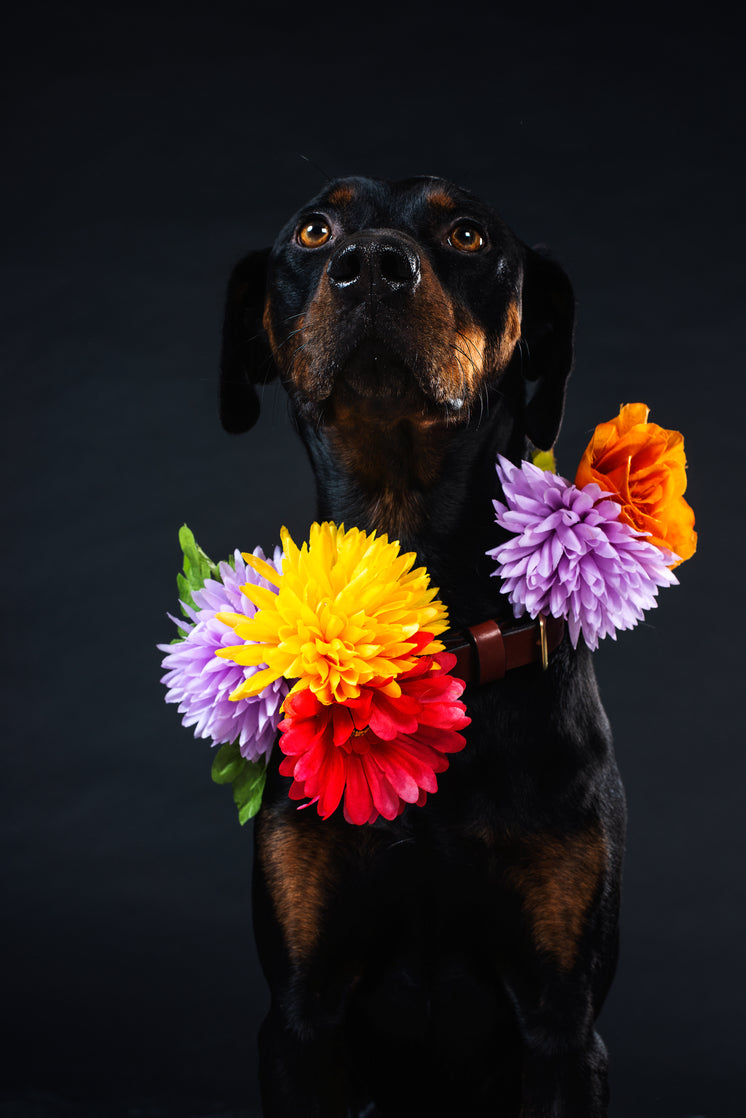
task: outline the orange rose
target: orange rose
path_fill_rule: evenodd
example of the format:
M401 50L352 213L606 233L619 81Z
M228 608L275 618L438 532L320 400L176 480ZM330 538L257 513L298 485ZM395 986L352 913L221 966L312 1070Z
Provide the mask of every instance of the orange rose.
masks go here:
M673 552L679 557L672 567L691 556L696 549L697 537L694 528L694 513L683 497L686 487L686 465L683 436L646 421L650 408L640 403L623 405L616 419L597 426L578 468L575 483L579 488L592 481L616 495L622 505L621 519L640 533L648 533L649 542Z

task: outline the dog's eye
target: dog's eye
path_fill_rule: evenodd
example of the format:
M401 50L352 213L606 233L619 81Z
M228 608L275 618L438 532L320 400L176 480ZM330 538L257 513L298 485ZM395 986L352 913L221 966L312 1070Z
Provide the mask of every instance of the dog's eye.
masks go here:
M480 250L486 245L486 239L479 228L475 225L467 223L460 223L452 229L448 237L448 243L454 248L463 252L472 253Z
M296 233L298 242L305 248L315 248L320 247L328 242L332 234L331 228L327 220L321 215L315 215L303 222Z

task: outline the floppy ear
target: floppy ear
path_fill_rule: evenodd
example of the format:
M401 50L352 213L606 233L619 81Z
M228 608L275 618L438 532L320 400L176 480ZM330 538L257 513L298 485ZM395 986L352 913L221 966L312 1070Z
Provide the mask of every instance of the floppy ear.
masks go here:
M537 251L527 249L522 298L522 337L526 344L522 351L524 377L537 383L525 409L525 425L527 437L540 449L549 450L558 436L564 409L566 385L572 367L575 300L570 281L560 266Z
M229 433L239 433L249 430L257 421L260 409L259 399L254 386L259 383L266 383L278 375L262 323L270 248L251 253L238 263L231 274L228 286L222 340L219 397L221 423Z

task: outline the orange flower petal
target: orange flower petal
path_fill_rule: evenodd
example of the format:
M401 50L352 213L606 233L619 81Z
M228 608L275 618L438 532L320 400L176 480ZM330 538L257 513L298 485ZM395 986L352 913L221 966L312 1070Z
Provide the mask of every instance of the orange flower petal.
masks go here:
M616 419L598 425L578 467L575 483L579 488L592 482L614 495L622 507L620 519L642 534L646 534L651 543L678 556L673 568L695 553L697 541L693 511L683 496L686 489L686 461L682 434L648 422L649 408L643 403L623 405Z

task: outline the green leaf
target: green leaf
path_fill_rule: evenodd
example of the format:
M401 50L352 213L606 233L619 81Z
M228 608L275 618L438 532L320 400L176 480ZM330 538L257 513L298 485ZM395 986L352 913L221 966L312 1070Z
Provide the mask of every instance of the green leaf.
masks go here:
M234 800L239 812L239 822L242 826L250 819L256 815L261 806L266 779L266 766L260 762L245 762L246 770L240 780L234 783Z
M266 779L266 765L263 761L251 762L241 756L237 741L223 746L218 750L212 765L212 779L219 784L233 783L233 798L239 812L239 821L242 825L256 814L260 808Z
M240 774L245 763L244 759L240 753L238 743L234 742L220 747L213 761L211 773L214 782L220 784L232 783Z
M218 568L199 546L191 530L184 524L179 531L179 542L184 556L183 565L183 574L177 574L177 585L181 602L195 609L195 604L192 596L193 592L202 588L207 578L218 575ZM182 605L182 614L187 615Z

